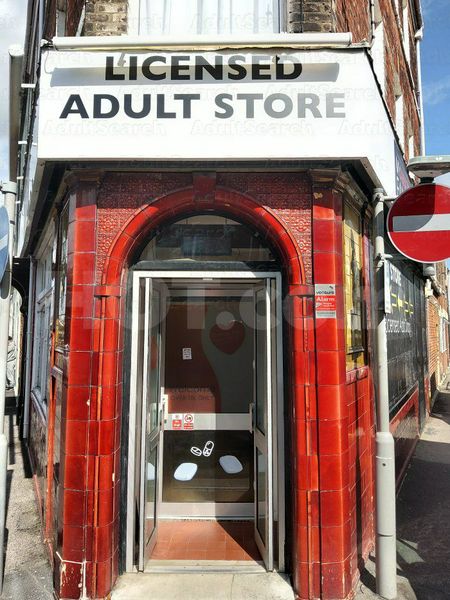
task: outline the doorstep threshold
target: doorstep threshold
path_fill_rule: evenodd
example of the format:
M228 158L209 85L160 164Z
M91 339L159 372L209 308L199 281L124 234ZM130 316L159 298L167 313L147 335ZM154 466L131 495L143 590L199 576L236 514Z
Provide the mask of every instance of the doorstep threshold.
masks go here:
M212 561L204 560L150 560L147 564L144 571L146 573L197 573L201 572L216 573L267 573L263 561L244 561L216 560Z

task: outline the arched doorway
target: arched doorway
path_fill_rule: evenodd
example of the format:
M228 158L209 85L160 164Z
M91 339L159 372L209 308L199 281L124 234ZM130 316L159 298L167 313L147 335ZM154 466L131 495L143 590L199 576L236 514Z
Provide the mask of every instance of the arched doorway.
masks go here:
M129 397L128 416L126 527L126 570L148 570L172 567L204 568L220 561L222 567L284 569L285 504L284 489L283 362L281 320L281 263L269 243L256 230L224 212L199 212L163 223L150 237L130 269L127 309L130 326L128 344L129 361L124 370L124 397Z

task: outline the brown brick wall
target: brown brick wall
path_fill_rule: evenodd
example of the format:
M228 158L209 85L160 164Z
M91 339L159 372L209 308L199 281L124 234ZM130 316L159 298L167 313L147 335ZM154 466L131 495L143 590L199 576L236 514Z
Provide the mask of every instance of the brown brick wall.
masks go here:
M306 32L332 32L336 30L335 19L335 9L334 11L335 0L288 0L288 31L293 33Z
M66 19L66 35L71 36L75 35L79 24L83 8L85 4L85 0L67 0Z
M335 0L336 22L337 24L336 31L341 32L352 32L353 36L353 42L369 41L371 33L369 4L368 0Z
M98 36L121 35L126 34L127 30L127 0L86 0L86 16L84 30L86 36Z
M449 347L445 352L440 352L440 313L448 313L447 269L444 263L436 263L436 279L442 289L446 290L446 294L438 295L435 293L427 298L427 310L428 360L430 383L430 391L432 396L441 382L450 365ZM447 344L449 342L447 333Z
M387 106L393 121L395 124L395 81L398 76L404 100L404 126L405 135L404 146L405 154L408 155L408 135L414 135L415 140L414 153L419 155L419 117L415 98L415 94L409 74L410 68L402 48L402 33L398 26L392 0L379 0L384 23L385 37L386 98ZM417 80L417 70L414 63L416 58L414 38L413 40L411 23L410 39L411 57L410 62L413 66L412 74Z

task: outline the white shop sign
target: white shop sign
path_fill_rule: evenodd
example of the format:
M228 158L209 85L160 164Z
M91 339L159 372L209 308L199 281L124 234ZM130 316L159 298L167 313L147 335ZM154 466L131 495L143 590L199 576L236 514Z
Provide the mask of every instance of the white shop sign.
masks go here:
M186 159L199 160L322 159L361 159L371 174L376 173L389 194L395 194L395 166L393 152L393 134L366 55L362 50L322 51L289 51L259 50L253 52L232 50L217 52L69 52L45 51L43 57L40 88L40 124L38 154L40 160L169 160Z

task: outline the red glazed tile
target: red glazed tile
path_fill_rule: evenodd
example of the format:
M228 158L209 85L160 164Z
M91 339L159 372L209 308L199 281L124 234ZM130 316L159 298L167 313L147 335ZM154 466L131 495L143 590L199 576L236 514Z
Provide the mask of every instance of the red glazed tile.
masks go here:
M92 204L88 204L80 205L77 199L77 206L75 209L75 214L74 214L76 222L79 221L95 221L96 215L96 211L95 200L92 201Z
M100 353L98 352L92 352L91 373L91 385L94 386L98 386L100 377L99 369L100 357Z
M70 331L69 346L71 351L82 350L88 351L92 349L92 326L93 322L92 319L71 319L70 324Z
M120 298L115 296L110 296L105 299L105 306L104 319L115 319L119 318L120 314Z
M98 562L102 562L112 557L112 523L103 526L95 527L94 532L94 547L96 548L96 552L95 557Z
M340 490L348 485L348 451L341 455L321 456L320 461L320 489L324 491L333 491Z
M108 490L112 488L114 484L114 453L109 455L101 456L99 458L99 473L98 490Z
M306 421L307 418L306 413L306 402L307 394L306 392L307 386L303 385L294 385L292 392L292 419Z
M119 323L118 319L111 318L103 320L103 351L105 352L118 350L118 341Z
M95 221L77 221L71 223L69 227L68 240L68 252L95 252L96 246L96 226Z
M336 245L335 238L335 222L331 220L319 220L317 219L313 221L313 246L315 251L326 252L330 252L334 250ZM338 250L341 251L341 245Z
M318 490L318 460L316 455L310 456L305 456L297 455L297 486L299 490Z
M116 403L117 387L115 384L110 386L103 386L99 388L101 400L101 420L107 420L113 419L117 416L116 413Z
M315 326L316 324L316 346L317 350L337 350L344 351L345 345L344 328L340 326L342 322L332 319L316 319Z
M89 406L90 388L86 386L79 387L75 386L63 386L66 388L65 395L66 399L65 406L65 417L69 420L87 420L89 413Z
M101 376L102 386L114 386L117 382L117 352L102 352L101 355Z
M336 268L336 253L331 253L315 252L313 256L314 272L314 280L316 284L323 283L334 283L340 281L337 277Z
M86 453L87 441L87 422L85 421L64 420L61 424L64 431L65 449L65 453L68 455L83 455Z
M109 454L115 450L116 450L115 443L115 430L117 422L116 420L110 420L106 421L99 421L99 453L103 455L105 454Z
M350 592L350 559L346 560L346 561L322 565L322 593L324 598L331 598L334 600L338 600L347 598Z
M86 386L90 384L91 374L91 352L69 352L68 357L68 367L67 380L69 385Z
M336 214L334 206L332 199L327 199L325 200L321 199L319 200L315 200L313 207L313 218L314 222L318 220L329 220L333 222L336 218Z
M65 489L78 490L84 490L86 485L86 457L74 455L65 455L64 462L64 485Z
M66 489L61 489L60 496L60 503L62 504L63 512L63 521L64 525L68 525L82 527L85 521L85 492Z
M341 384L342 385L319 385L317 389L318 399L318 416L320 420L331 419L338 419L345 415L347 411L345 404L345 385Z
M345 369L344 356L341 352L335 351L317 351L317 371L318 385L338 385L345 382Z
M81 562L84 558L84 528L70 525L64 525L63 540L63 548L62 553L65 561L72 561Z
M319 422L319 450L321 455L327 455L340 454L348 448L348 423L347 419L343 419L339 420L328 420Z
M111 257L107 259L104 267L104 271L106 275L109 285L118 286L120 285L124 266L123 260L117 260Z
M61 598L80 598L80 591L82 587L82 573L83 565L76 562L67 561L63 559L61 562L59 573L60 581L59 589Z
M72 285L94 284L95 279L95 269L96 253L73 253L73 274Z
M318 562L320 559L320 527L309 527L297 526L296 536L297 534L297 548L301 562Z
M96 575L95 579L96 585L96 598L106 598L111 590L112 586L112 564L111 557L103 562L96 563Z
M337 491L320 492L321 522L323 526L342 526L348 519L349 497L349 493L347 488Z
M341 562L349 558L351 552L350 545L350 522L348 519L342 526L329 526L321 528L322 554L322 560L324 563L335 562Z

